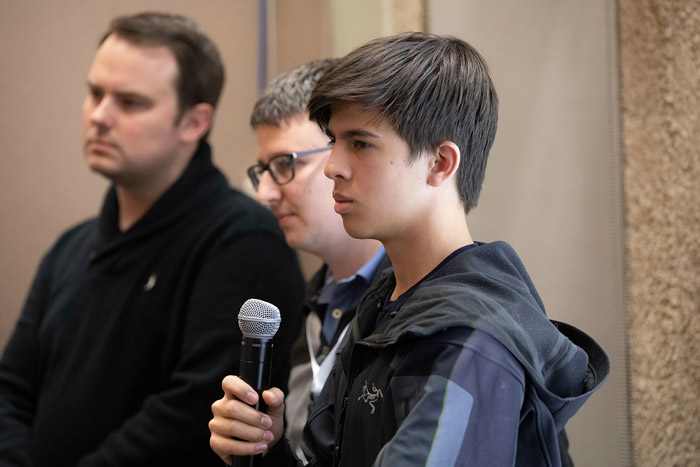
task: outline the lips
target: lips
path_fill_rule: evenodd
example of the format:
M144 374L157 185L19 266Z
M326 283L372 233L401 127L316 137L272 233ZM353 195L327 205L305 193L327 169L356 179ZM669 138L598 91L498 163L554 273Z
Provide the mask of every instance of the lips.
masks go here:
M114 151L118 147L112 143L102 139L97 138L87 139L86 147L90 152L99 153L105 153Z
M293 214L289 213L281 213L275 212L277 213L274 213L277 219L280 226L280 227L284 227L290 222L293 217Z
M344 196L334 191L333 193L333 197L335 201L334 208L335 212L342 215L348 213L351 207L353 201L351 199Z

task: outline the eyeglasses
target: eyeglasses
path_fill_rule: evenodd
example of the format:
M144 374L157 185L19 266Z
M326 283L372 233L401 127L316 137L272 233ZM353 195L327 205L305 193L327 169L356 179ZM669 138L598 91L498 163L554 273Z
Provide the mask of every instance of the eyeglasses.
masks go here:
M295 174L294 170L295 164L295 159L305 156L330 150L332 146L327 146L322 148L292 153L293 154L280 154L273 157L265 164L258 163L248 168L247 173L254 188L257 190L262 176L265 171L269 171L274 182L278 185L283 185L288 183L293 180Z

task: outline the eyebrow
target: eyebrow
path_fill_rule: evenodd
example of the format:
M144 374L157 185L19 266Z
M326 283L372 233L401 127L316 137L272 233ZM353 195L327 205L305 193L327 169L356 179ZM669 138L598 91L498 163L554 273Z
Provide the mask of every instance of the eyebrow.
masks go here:
M154 101L151 98L144 95L136 92L120 91L114 91L113 94L121 99L129 99L140 100L146 102L150 102ZM87 85L90 91L104 91L104 88L101 86L87 81Z
M380 138L380 136L369 131L361 129L352 129L341 132L341 137L346 138L362 137L363 138ZM327 128L326 133L329 137L334 137L333 133Z

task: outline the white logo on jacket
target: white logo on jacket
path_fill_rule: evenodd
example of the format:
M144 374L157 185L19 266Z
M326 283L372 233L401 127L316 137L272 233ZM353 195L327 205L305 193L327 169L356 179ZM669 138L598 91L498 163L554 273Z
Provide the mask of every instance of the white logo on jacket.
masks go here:
M374 404L381 398L383 398L383 394L381 390L377 388L373 382L372 387L371 393L368 388L368 383L365 379L365 383L362 389L362 395L357 400L362 400L370 406L371 410L370 414L374 414L376 408Z
M157 280L157 275L154 273L149 276L149 277L146 283L143 287L143 290L147 292L151 290L155 285Z

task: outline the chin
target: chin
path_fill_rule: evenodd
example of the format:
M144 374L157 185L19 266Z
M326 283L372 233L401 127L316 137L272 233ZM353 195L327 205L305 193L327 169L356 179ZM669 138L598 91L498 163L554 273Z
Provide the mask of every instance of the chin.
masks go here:
M345 230L347 234L356 239L365 239L372 238L369 230L365 226L357 225L357 223L353 223L349 222L344 219L343 225Z
M96 164L88 162L87 166L91 171L95 173L103 176L109 179L112 179L111 172L109 169L105 167L100 164Z
M303 250L304 243L305 245L304 239L299 237L292 234L288 234L287 232L283 232L285 233L285 240L289 247L296 249L302 248Z

